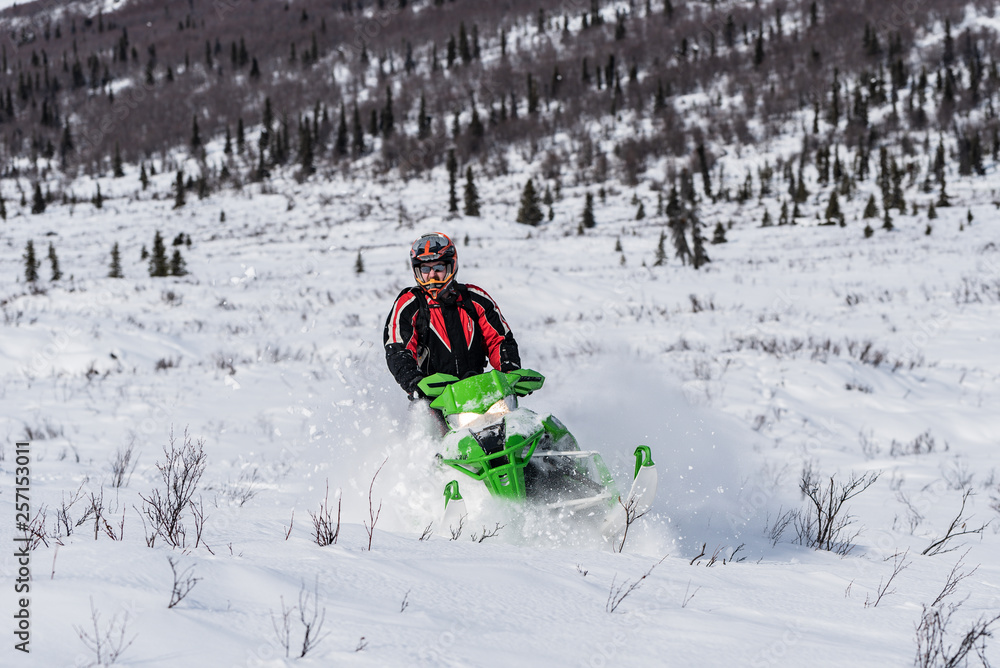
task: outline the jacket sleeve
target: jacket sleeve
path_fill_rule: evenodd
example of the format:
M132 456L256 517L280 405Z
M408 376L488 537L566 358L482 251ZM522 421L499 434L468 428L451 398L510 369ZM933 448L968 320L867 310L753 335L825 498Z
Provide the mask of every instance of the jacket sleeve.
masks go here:
M496 304L486 292L476 286L468 285L469 295L475 307L483 337L485 351L492 367L504 373L519 369L521 365L517 343L507 323Z
M387 318L383 337L388 369L400 386L408 393L412 393L423 376L419 369L417 361L417 333L414 324L418 310L415 296L410 291L406 291L397 298Z

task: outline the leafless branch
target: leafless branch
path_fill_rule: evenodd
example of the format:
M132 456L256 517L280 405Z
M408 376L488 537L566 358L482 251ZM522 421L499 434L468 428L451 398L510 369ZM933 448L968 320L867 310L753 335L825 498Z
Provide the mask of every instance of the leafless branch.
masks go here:
M943 537L932 542L921 554L931 556L952 551L958 547L946 547L947 542L962 535L981 534L988 524L984 524L976 529L967 529L967 522L969 518L962 518L968 498L974 493L970 487L963 494L961 507L958 513L951 522Z
M171 555L167 557L171 569L173 580L170 601L168 605L168 609L176 606L187 596L201 578L197 578L193 576L194 564L179 572L177 568L177 563Z
M365 528L368 536L368 550L371 551L372 540L375 527L381 511L381 500L377 510L374 509L372 497L374 484L375 480L387 461L387 457L380 465L373 476L370 484L368 496L369 504L369 523L364 523Z
M656 567L666 559L666 555L650 567L650 569L634 582L625 581L616 588L616 576L613 578L606 603L606 611L610 613L614 612L628 596L639 588Z

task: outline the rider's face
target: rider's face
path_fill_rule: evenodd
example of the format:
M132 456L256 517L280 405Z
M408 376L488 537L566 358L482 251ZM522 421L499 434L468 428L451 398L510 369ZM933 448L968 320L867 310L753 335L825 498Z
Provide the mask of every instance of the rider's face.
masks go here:
M447 265L441 262L433 262L420 265L421 276L426 280L441 281L446 278L448 271Z

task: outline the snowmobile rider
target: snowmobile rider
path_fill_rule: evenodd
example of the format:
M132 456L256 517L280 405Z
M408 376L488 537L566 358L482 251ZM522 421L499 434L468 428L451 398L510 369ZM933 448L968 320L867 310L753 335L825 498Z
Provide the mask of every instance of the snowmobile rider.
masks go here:
M487 359L493 368L505 373L521 368L518 347L509 327L496 304L486 292L477 286L457 283L458 260L456 247L446 235L439 233L421 235L410 247L410 262L417 285L403 290L396 299L386 321L384 336L387 366L397 382L413 400L421 395L417 384L425 377L440 372L464 378L485 372Z

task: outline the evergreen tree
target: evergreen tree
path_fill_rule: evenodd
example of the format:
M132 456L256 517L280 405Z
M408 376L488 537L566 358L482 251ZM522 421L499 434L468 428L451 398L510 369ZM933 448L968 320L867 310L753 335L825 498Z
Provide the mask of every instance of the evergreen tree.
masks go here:
M681 215L670 219L668 224L672 233L672 238L676 256L681 259L682 263L686 266L688 262L692 259L692 254L686 238L686 228L688 220L686 216Z
M829 202L825 212L824 217L826 224L834 224L843 222L844 216L840 209L837 192L838 191L834 190L831 193Z
M315 172L314 163L313 140L312 133L308 119L304 123L300 123L299 136L300 134L300 162L303 176L309 176Z
M457 175L458 165L454 149L449 149L446 165L449 177L449 213L458 213L457 182Z
M534 82L532 75L528 72L527 79L527 109L529 114L537 113L539 104L539 100L537 88Z
M46 202L41 190L40 185L37 181L34 185L34 191L31 209L31 214L40 214L44 212L46 208Z
M534 186L532 179L529 178L522 192L519 208L516 221L519 223L536 226L545 218L539 206L539 198Z
M5 201L4 197L0 193L0 219L6 220L7 216Z
M354 269L355 273L358 274L364 273L365 269L361 251L359 248L356 258Z
M470 165L466 171L466 182L464 192L464 214L467 216L480 216L480 203L477 189L473 179L473 171Z
M585 198L585 205L582 216L581 225L583 229L591 229L595 227L596 223L594 213L594 203L593 194L587 191Z
M458 53L464 64L469 64L473 57L469 41L464 22L461 22L460 25L458 43Z
M422 140L429 138L431 131L431 120L427 113L426 102L425 96L421 92L420 104L418 114L418 139Z
M889 212L889 208L886 206L884 209L883 223L882 228L887 231L893 230L894 228Z
M123 274L121 264L119 245L117 241L113 245L111 252L111 260L108 277L111 278L123 278Z
M187 275L186 263L183 258L179 249L175 249L169 265L169 274L173 276L178 276L178 277Z
M356 100L353 109L352 132L352 152L355 157L362 156L365 152L365 144L363 127L361 121L360 113Z
M930 221L938 217L936 212L935 205L933 201L931 201L928 208L928 212L927 216Z
M38 279L38 269L40 264L36 257L33 242L32 240L27 240L25 251L23 257L25 264L25 278L28 283L35 283Z
M192 150L196 151L201 148L202 144L196 115L194 115L192 119L192 133L190 142Z
M236 142L237 142L237 150L240 155L244 152L245 144L245 136L244 125L242 117L238 118Z
M342 157L346 156L348 147L348 133L345 108L341 101L338 127L335 145L335 152L338 157Z
M705 148L703 143L699 143L696 152L698 157L703 180L704 190L706 197L712 197L712 192L709 169L707 161Z
M765 209L761 224L761 227L767 227L774 226L770 216L769 212L765 207Z
M175 182L175 197L174 208L179 208L184 206L186 202L185 193L186 186L185 186L183 170L178 170Z
M711 261L705 249L705 241L701 231L701 227L700 222L696 219L691 220L693 251L693 265L696 270Z
M640 201L637 210L635 218L637 220L643 220L646 216L644 207L644 203Z
M104 199L100 189L99 181L96 186L96 192L92 200L93 205L98 209L102 209Z
M149 261L149 275L152 277L163 277L169 275L169 268L164 241L158 229L154 234L153 249Z
M113 175L116 179L124 176L123 167L123 163L121 155L119 143L115 142L115 150L113 160Z
M59 265L58 259L53 245L50 241L48 248L48 258L50 262L51 270L51 281L57 281L61 279L62 275Z
M864 219L874 218L878 215L876 202L873 194L871 194L864 210L863 215Z
M142 163L141 166L140 176L140 180L142 188L145 192L149 184L149 179L145 167L144 163Z
M654 266L662 266L666 260L665 248L664 248L666 237L665 232L661 230L661 234L660 234L657 247L655 253L654 262Z
M725 229L723 225L720 220L714 229L713 236L711 243L715 244L728 243L725 235Z
M386 103L380 119L380 125L383 136L387 138L393 134L394 128L394 120L393 105L392 90L390 86L386 87Z
M874 231L870 224L866 224L866 225L863 231L864 235L865 238L869 238L874 235Z

